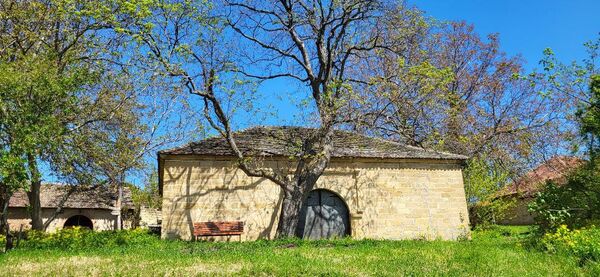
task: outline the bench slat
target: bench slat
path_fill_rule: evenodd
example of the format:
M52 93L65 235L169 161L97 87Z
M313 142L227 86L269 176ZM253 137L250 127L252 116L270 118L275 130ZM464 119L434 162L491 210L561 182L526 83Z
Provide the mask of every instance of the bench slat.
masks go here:
M244 223L241 221L222 221L220 222L198 222L193 224L194 228L194 236L216 236L237 235L241 235L243 232Z

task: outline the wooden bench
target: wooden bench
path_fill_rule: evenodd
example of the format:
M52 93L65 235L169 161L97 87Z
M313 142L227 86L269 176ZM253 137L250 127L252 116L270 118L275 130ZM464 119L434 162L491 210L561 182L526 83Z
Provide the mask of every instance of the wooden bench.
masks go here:
M217 222L198 222L193 224L194 228L193 233L196 240L198 240L198 237L207 236L231 236L238 235L241 242L241 235L244 230L244 222L240 221L221 221Z

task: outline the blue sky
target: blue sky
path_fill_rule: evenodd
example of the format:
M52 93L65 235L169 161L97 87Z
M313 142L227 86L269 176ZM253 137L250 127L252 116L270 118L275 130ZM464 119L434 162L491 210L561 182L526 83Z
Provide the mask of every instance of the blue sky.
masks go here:
M564 62L583 59L586 55L583 43L597 38L600 31L600 0L497 0L493 1L475 0L407 0L408 5L414 5L425 11L427 16L440 20L463 20L475 26L475 30L483 37L493 33L499 33L501 49L510 55L520 55L526 62L525 69L529 71L536 68L542 56L542 51L546 48L552 48L556 54L558 59ZM289 80L281 79L263 83L258 89L259 93L268 96L260 99L271 106L267 109L263 109L261 103L261 110L274 111L275 116L267 116L265 120L258 120L253 116L241 116L236 127L241 128L256 125L304 125L308 123L296 119L300 111L295 105L289 103L288 96L298 97L298 85ZM281 95L273 98L272 95Z
M585 41L595 39L600 31L600 0L440 0L411 0L407 2L425 11L427 15L442 20L464 20L475 25L476 30L482 35L493 33L500 33L501 48L506 52L513 55L520 54L527 62L527 68L531 69L538 65L543 49L549 47L553 49L559 59L565 62L585 57L585 51L582 45Z
M521 55L526 62L526 69L531 70L538 67L538 62L541 58L543 49L549 47L553 49L558 59L564 62L586 58L585 48L581 45L586 41L597 38L600 31L600 0L448 0L407 0L409 5L415 5L426 12L426 15L441 20L463 20L474 25L477 32L482 36L492 33L498 33L500 37L501 49L511 55ZM299 84L287 79L280 79L267 82L258 87L258 92L263 96L259 100L261 114L250 114L242 113L234 122L236 128L243 128L256 125L314 125L297 117L304 112L288 99L293 99L297 103L300 96L305 97L305 93L297 93L302 89ZM142 180L134 177L132 181L137 184L141 184Z

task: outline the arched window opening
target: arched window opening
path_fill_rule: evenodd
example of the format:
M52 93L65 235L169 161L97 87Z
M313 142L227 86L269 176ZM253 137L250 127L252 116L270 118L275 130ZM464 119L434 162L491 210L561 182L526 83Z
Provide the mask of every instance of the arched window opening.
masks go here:
M77 226L81 227L88 228L93 231L93 224L91 220L87 217L82 215L76 215L69 218L68 218L64 225L64 228L71 228Z

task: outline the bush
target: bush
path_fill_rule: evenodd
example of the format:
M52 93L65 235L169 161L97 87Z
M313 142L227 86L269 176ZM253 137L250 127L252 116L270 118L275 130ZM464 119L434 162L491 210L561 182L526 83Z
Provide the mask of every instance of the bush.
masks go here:
M544 231L553 232L563 225L573 229L581 228L595 223L600 221L600 170L595 163L588 163L567 176L567 181L565 185L559 186L552 182L548 182L544 190L538 193L536 198L529 206L529 211L536 215L535 221Z
M491 228L497 224L499 220L505 219L509 219L511 215L508 212L516 206L516 199L512 198L499 198L489 201L485 201L479 202L473 205L469 208L470 224L475 229L480 229Z
M53 233L49 233L31 230L27 232L26 239L22 243L23 248L45 249L52 248L67 249L71 250L76 249L95 248L130 245L147 245L152 243L156 243L159 239L155 236L151 234L146 230L141 229L112 231L104 231L96 232L85 228L73 227L75 228L63 229Z
M6 243L6 237L4 235L0 235L0 248L4 247L4 246Z
M496 224L498 219L504 218L508 210L514 206L515 201L508 201L504 199L498 198L498 191L507 181L510 173L485 156L470 159L464 172L465 180L465 192L469 210L470 222L472 227L481 226L485 227Z
M592 226L578 230L571 230L565 225L561 225L556 231L547 233L541 238L541 243L545 250L554 253L564 253L573 254L580 259L581 264L591 261L596 262L600 262L600 228Z

